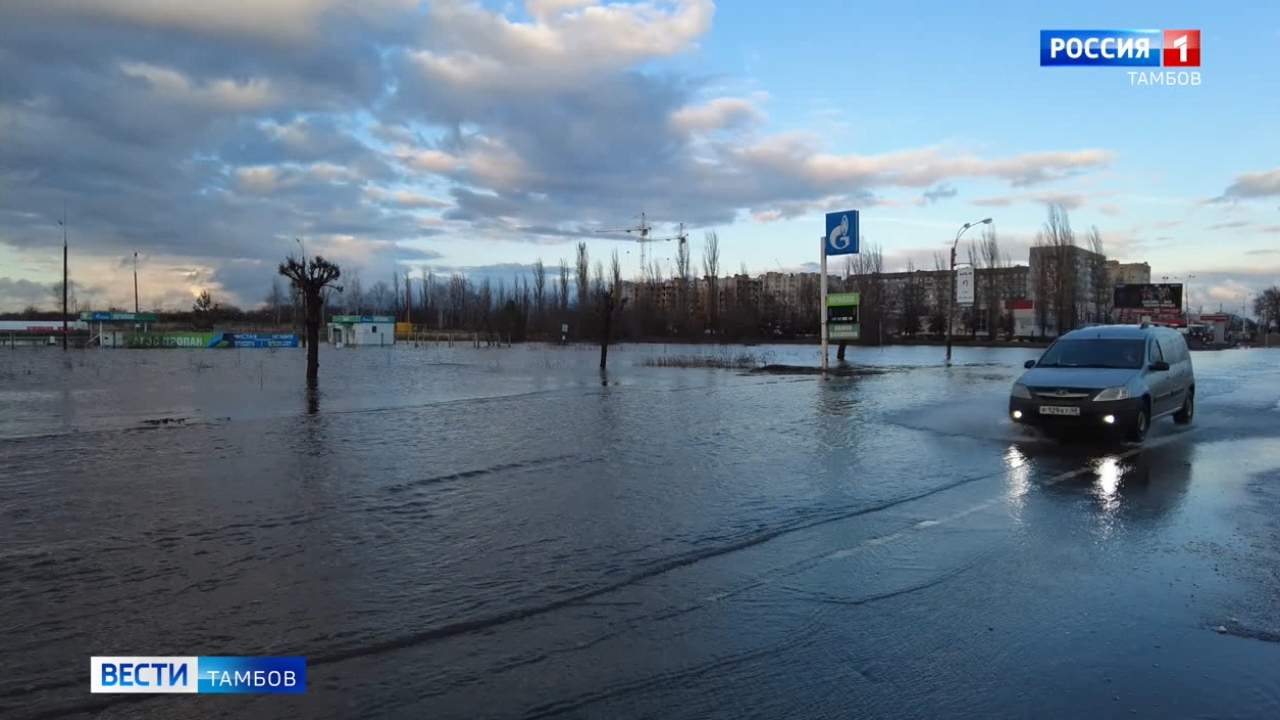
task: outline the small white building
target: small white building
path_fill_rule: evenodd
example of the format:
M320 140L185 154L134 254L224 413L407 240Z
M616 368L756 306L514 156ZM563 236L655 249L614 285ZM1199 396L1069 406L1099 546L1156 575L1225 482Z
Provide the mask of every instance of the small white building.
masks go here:
M338 315L332 317L328 328L329 342L337 347L354 346L389 346L395 344L395 318L391 316L370 316Z

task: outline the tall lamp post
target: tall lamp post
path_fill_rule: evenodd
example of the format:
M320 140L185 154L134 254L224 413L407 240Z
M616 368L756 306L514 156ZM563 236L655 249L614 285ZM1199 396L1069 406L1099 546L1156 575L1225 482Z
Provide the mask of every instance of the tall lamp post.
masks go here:
M1242 307L1241 323L1240 336L1239 336L1241 344L1245 342L1247 334L1247 324L1248 306L1249 294L1245 293L1242 295L1237 295L1238 299L1240 299Z
M63 318L62 347L64 351L68 351L69 319L68 297L69 289L68 250L66 220L66 208L64 203L63 219L59 223L63 230L63 271L62 294L62 314Z
M978 225L992 224L992 218L986 218L979 221L962 225L956 235L950 253L950 265L949 288L948 309L946 326L947 330L946 341L946 364L950 366L952 358L952 328L956 290L955 276L957 261L957 252L958 244L963 234L969 229Z

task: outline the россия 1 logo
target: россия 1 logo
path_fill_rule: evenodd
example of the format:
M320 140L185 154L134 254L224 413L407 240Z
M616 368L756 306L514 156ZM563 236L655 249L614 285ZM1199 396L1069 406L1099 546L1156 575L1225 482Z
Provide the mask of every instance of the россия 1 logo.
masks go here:
M1084 66L1148 68L1186 68L1186 70L1136 70L1127 72L1132 85L1197 86L1201 84L1201 59L1200 30L1042 30L1040 41L1040 66Z

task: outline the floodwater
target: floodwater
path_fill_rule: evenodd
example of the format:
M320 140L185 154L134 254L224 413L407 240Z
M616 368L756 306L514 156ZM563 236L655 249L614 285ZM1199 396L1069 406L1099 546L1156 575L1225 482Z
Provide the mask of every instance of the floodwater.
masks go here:
M957 348L953 368L942 367L942 348L850 349L851 363L886 367L886 374L836 380L643 365L644 358L662 355L767 355L771 362L816 364L815 347L695 348L654 346L615 348L603 378L591 348L323 348L320 391L303 391L302 350L0 351L0 716L7 718L662 718L1276 718L1280 708L1280 349L1196 353L1199 408L1189 430L1161 419L1142 448L1055 444L1018 433L1004 418L1008 387L1034 350ZM89 694L90 655L289 655L308 657L308 692L300 696L110 696Z

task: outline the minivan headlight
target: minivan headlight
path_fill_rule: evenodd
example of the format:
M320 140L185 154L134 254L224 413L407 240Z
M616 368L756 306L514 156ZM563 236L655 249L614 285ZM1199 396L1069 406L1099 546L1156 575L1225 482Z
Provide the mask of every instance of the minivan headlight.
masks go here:
M1103 390L1095 396L1094 401L1105 401L1122 400L1129 397L1129 392L1128 388L1124 386L1108 388Z
M1028 389L1025 385L1014 383L1011 394L1013 398L1027 399L1031 399L1031 395Z

